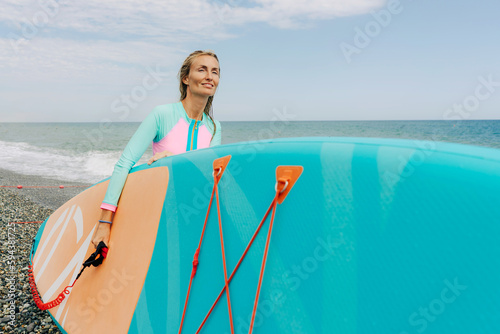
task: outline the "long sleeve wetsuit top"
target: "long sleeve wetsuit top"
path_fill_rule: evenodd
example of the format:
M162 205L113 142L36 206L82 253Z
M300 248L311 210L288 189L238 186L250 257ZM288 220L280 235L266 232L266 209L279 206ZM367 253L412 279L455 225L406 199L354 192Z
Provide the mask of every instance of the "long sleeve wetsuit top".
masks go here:
M221 127L219 122L215 120L216 130L212 140L214 124L206 114L203 114L202 121L190 119L187 115L181 102L172 104L162 105L157 107L150 113L137 130L125 148L120 158L114 168L101 208L115 212L117 207L118 202L127 177L130 170L142 156L152 141L153 155L159 152L168 151L177 154L192 150L220 145L221 141Z

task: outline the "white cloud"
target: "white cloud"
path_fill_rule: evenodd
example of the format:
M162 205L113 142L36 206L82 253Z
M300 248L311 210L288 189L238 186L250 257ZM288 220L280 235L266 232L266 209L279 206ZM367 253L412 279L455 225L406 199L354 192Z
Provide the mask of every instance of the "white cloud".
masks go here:
M236 37L227 31L232 25L243 25L256 22L263 22L282 28L298 28L314 20L328 19L340 16L362 14L381 6L386 0L255 0L250 7L241 0L216 1L202 0L109 0L105 1L89 0L78 2L63 0L3 0L0 6L0 22L11 29L4 38L8 40L13 55L5 51L0 54L2 62L12 63L12 59L19 55L20 47L30 50L26 46L37 40L50 43L44 48L40 43L29 46L40 53L36 57L54 56L50 49L54 48L53 44L61 45L62 41L67 41L67 44L87 52L84 56L93 59L92 51L101 54L108 51L110 58L115 59L118 53L122 53L121 58L129 62L143 62L151 58L149 52L156 46L162 51L165 46L178 49L188 43L200 40L216 41ZM141 48L145 48L138 57ZM6 61L5 57L11 58Z
M147 0L140 1L126 0L110 0L104 1L88 0L84 2L72 2L52 0L24 0L24 7L11 0L7 0L3 5L0 20L6 22L15 30L15 34L21 36L25 30L29 31L30 27L46 29L52 29L52 33L63 31L74 33L87 34L86 38L92 38L94 34L103 39L151 39L169 42L188 41L200 36L215 38L226 38L231 36L223 32L222 26L216 24L216 6L204 0L179 0L169 1Z
M368 13L370 11L379 8L385 4L386 0L356 0L352 1L336 0L256 0L257 6L249 8L233 6L226 6L225 10L228 23L235 24L244 24L252 22L264 22L276 27L285 29L294 28L300 28L307 25L316 20L322 20Z
M0 68L2 77L25 82L42 80L45 82L66 80L71 77L76 80L104 78L110 81L116 80L117 76L126 78L133 74L135 67L142 67L159 64L166 65L178 64L180 52L184 56L188 51L184 49L186 44L199 40L220 40L232 37L220 23L214 24L215 7L204 0L163 1L120 1L112 0L104 2L92 0L84 2L67 2L51 0L26 1L21 5L11 0L5 0L0 6L0 21L11 29L0 40Z
M4 77L9 74L23 79L35 79L40 75L47 81L47 72L60 71L59 76L88 76L95 72L103 73L106 77L113 76L114 71L121 71L125 68L154 63L163 63L176 58L179 51L185 53L184 46L200 39L205 41L235 38L227 31L231 26L259 22L264 22L280 28L298 28L314 20L327 19L339 16L362 14L381 6L386 0L256 0L249 4L239 0L217 1L199 0L109 0L105 1L93 0L78 2L63 0L3 0L0 5L0 20L9 30L0 41L0 68Z
M70 1L66 0L2 0L0 4L0 75L13 91L17 87L42 85L45 89L51 85L64 85L66 90L79 86L93 87L95 94L99 85L112 87L132 85L141 79L147 66L153 67L160 65L174 75L184 57L191 51L191 45L197 42L214 42L238 37L230 32L231 28L258 22L284 29L296 29L309 25L315 21L349 15L363 14L383 5L385 0L255 0L249 3L242 0L105 0ZM57 91L53 96L47 96L46 101L57 98Z
M167 41L175 41L193 38L192 35L208 37L216 39L231 37L225 31L228 26L235 24L244 24L259 21L274 25L278 22L289 21L291 25L309 20L330 19L336 17L363 14L382 6L387 0L255 0L252 7L244 6L241 0L216 1L200 0L171 0L167 1L155 0L109 0L105 1L91 0L79 2L70 2L63 0L26 0L22 1L4 0L1 6L0 20L9 24L20 36L24 27L31 26L61 30L83 33L98 34L103 38L149 38Z
M18 82L22 83L31 82L38 83L45 82L78 82L82 84L95 83L102 84L115 82L124 83L132 80L144 72L144 68L160 66L162 68L168 68L178 64L185 55L186 51L181 52L176 48L141 41L113 42L100 40L83 42L54 38L40 38L17 45L19 50L14 56L10 40L0 38L0 70L4 79L13 83Z

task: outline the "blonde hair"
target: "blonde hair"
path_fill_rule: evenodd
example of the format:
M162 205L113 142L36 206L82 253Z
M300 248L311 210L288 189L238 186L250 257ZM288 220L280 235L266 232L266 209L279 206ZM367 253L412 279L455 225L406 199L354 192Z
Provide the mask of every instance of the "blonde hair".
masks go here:
M190 54L184 61L179 71L179 89L181 94L180 99L181 101L185 99L187 95L187 85L182 81L189 75L191 66L193 62L197 57L202 56L212 56L219 62L217 55L209 50L206 51L198 50ZM213 96L210 96L204 109L204 113L209 117L212 122L214 127L212 136L211 141L216 133L216 125L214 120L212 116L213 112L212 104L213 100ZM220 74L220 68L219 70L219 76Z

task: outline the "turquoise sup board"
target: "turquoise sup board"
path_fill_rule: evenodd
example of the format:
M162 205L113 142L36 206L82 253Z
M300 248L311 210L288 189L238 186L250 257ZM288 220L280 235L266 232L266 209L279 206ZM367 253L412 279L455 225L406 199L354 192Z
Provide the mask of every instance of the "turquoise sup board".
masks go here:
M108 255L101 266L87 269L61 304L48 311L64 333L178 333L183 318L183 333L201 333L231 333L231 323L235 333L276 333L500 333L500 315L500 150L439 142L359 138L299 138L233 144L190 152L136 167L131 171L119 204L112 229ZM33 270L38 290L45 303L53 299L77 276L83 261L95 250L90 242L95 228L107 184L106 180L86 190L52 214L40 228L34 245ZM286 185L286 196L275 208L271 235L268 243L272 212L267 217L227 287L230 293L231 315L225 285L276 196ZM193 257L198 247L210 202L210 209L199 253L197 271L190 286ZM214 186L214 161L226 157L224 168L215 170L219 202L210 199ZM210 315L205 317L222 290L222 295ZM220 225L223 231L224 257L221 248ZM262 275L263 254L268 254ZM254 307L260 281L258 304Z

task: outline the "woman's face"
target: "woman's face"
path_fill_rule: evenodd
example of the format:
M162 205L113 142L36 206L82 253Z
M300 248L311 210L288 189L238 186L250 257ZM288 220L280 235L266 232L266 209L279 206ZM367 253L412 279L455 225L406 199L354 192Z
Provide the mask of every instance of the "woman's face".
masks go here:
M182 81L186 84L193 95L199 95L207 97L214 95L219 82L219 63L214 57L205 55L195 58L190 68L189 75Z

